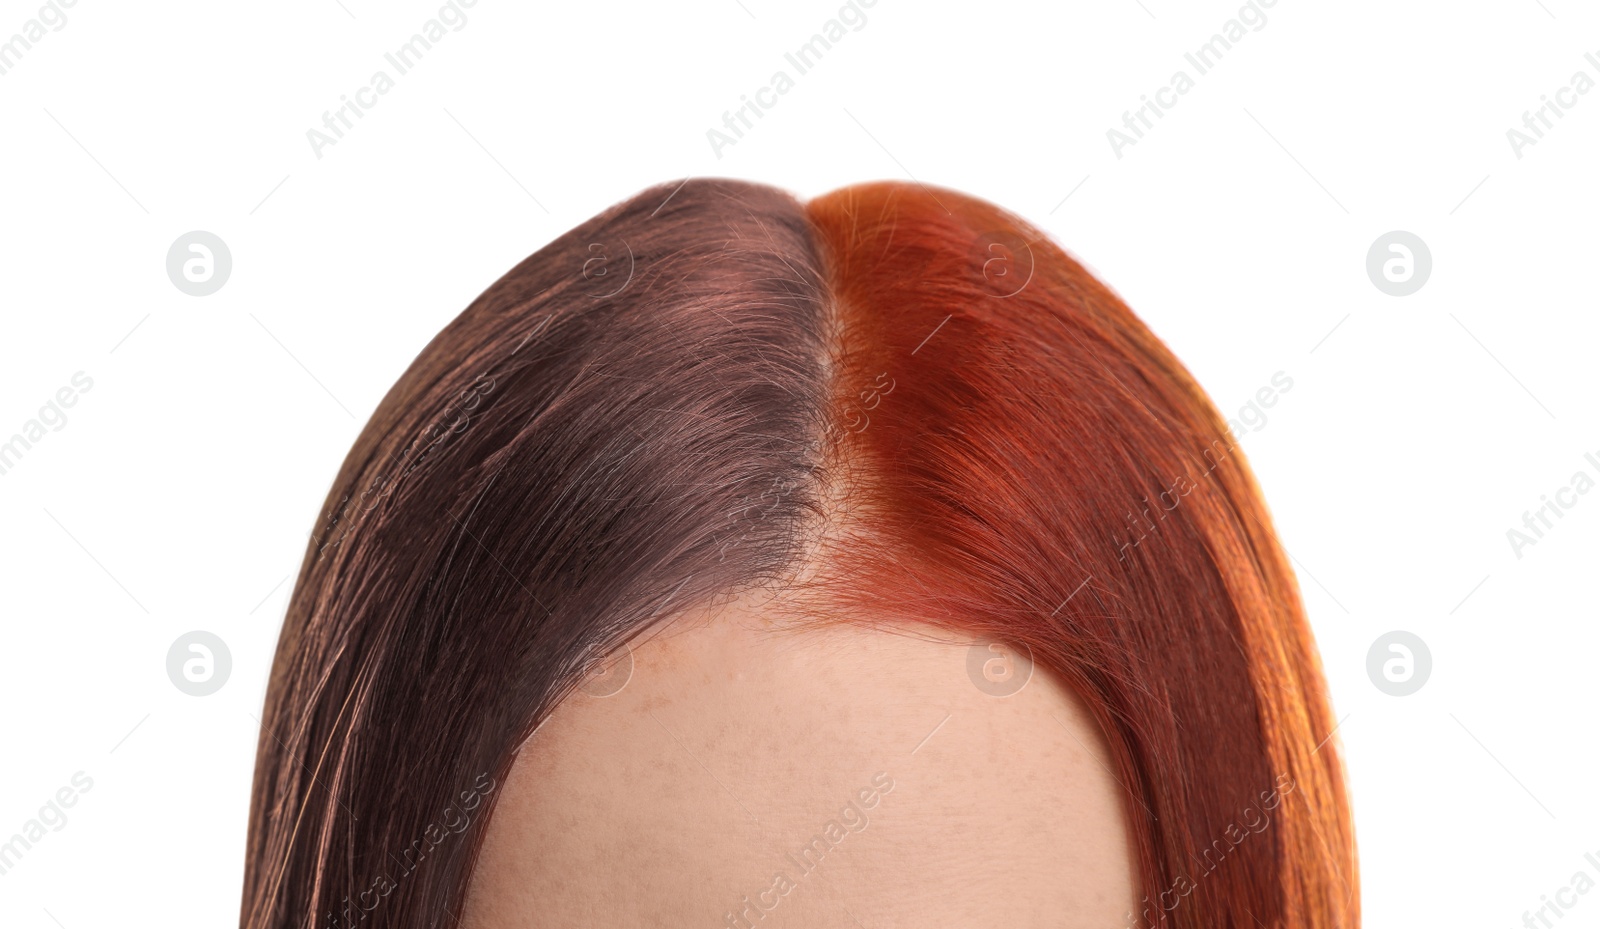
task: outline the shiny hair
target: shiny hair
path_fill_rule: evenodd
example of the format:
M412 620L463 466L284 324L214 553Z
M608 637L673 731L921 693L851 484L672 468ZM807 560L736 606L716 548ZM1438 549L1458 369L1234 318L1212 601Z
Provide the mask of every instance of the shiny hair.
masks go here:
M1299 593L1253 477L1224 421L1188 372L1111 291L1023 219L958 192L887 182L849 187L804 204L774 187L702 178L650 189L579 226L514 267L433 338L379 405L340 469L300 569L273 666L258 744L241 915L243 928L353 926L380 908L384 926L456 926L488 816L521 745L605 657L684 611L757 585L781 589L812 621L936 627L1002 643L1057 675L1083 700L1107 738L1137 866L1135 926L1355 927L1358 923L1356 854L1335 726Z

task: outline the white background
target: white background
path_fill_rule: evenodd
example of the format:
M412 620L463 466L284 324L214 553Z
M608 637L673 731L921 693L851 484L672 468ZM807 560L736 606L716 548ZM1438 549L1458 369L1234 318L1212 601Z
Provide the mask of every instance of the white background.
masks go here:
M95 786L0 881L0 924L17 929L145 925L212 927L236 922L255 723L289 585L335 469L376 402L430 337L501 273L563 231L650 184L696 174L772 182L807 198L864 179L912 177L985 197L1040 224L1111 284L1189 366L1229 417L1281 370L1294 384L1243 441L1297 569L1326 665L1352 779L1367 925L1514 926L1599 858L1595 558L1600 549L1600 492L1588 494L1519 559L1506 534L1597 457L1595 253L1600 237L1600 92L1590 92L1518 159L1505 133L1600 54L1600 16L1574 0L1479 4L1281 1L1134 146L1115 155L1105 133L1161 86L1240 8L1233 0L962 5L882 0L735 145L715 156L706 132L763 85L840 7L834 0L552 5L483 0L336 144L315 157L306 136L439 9L435 0L300 0L271 4L79 2L0 79L0 263L0 440L18 430L79 370L94 380L67 418L0 477L0 840L12 834L80 770ZM180 694L164 671L168 645L192 628L217 632L232 648L232 679L210 698ZM1365 672L1368 646L1392 628L1420 634L1433 652L1433 676L1415 696L1385 696ZM1407 298L1381 294L1364 271L1368 245L1393 228L1421 235L1434 256L1430 280ZM180 294L164 271L169 244L195 228L221 235L233 253L232 278L209 297ZM38 0L3 0L0 39L36 14ZM1600 922L1600 892L1577 897L1573 926Z

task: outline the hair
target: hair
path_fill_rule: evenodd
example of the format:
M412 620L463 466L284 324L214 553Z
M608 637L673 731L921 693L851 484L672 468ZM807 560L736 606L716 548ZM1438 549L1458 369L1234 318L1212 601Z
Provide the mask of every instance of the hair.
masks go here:
M352 925L380 906L385 926L456 926L488 816L521 745L599 661L686 610L756 586L785 590L818 621L939 629L1012 643L1077 692L1107 737L1137 865L1135 926L1226 926L1353 927L1358 924L1356 852L1333 716L1300 596L1254 479L1224 421L1183 366L1105 285L1018 216L957 192L889 181L849 187L803 204L774 187L697 178L644 191L565 234L498 279L426 346L377 408L341 467L304 556L273 664L258 743L241 914L244 929Z

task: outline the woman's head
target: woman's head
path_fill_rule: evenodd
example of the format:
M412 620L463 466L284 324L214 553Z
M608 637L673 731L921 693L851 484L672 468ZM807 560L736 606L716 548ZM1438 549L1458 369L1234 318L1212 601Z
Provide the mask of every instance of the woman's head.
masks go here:
M912 860L955 821L958 797L981 807L1015 778L1004 820L971 822L1081 842L1097 854L1047 861L1021 843L1015 861L954 862L950 874L1015 871L1047 906L1101 889L1118 926L1273 925L1354 925L1356 916L1354 841L1320 668L1292 576L1233 436L1187 371L1108 289L1022 219L959 193L890 182L851 187L803 204L773 188L726 180L694 180L645 191L564 235L495 282L426 347L379 406L340 470L301 569L276 657L260 738L243 909L244 925L455 925L473 888L472 919L489 926L506 906L595 893L566 876L527 900L507 889L552 875L643 822L673 828L626 789L662 791L660 809L694 811L673 765L719 780L705 756L764 713L779 718L768 738L736 743L748 784L790 785L795 795L746 799L723 782L710 797L735 797L737 826L666 838L686 849L666 878L703 890L715 926L747 894L761 919L770 885L717 884L718 863L784 855L837 816L876 816L883 826L844 851L874 876L861 885L915 890L929 872L879 873L892 859ZM818 721L792 709L835 701L844 765L795 787L788 752L816 755ZM877 782L936 784L937 769L952 770L931 816ZM618 886L641 914L700 912L693 893L670 905ZM983 747L1016 755L1004 770L951 768ZM812 898L849 897L851 880L838 874L797 891ZM635 771L605 791L597 772L632 760ZM867 902L900 919L914 914L890 894ZM674 742L679 759L638 765ZM883 807L845 814L871 791ZM681 822L721 822L702 810Z

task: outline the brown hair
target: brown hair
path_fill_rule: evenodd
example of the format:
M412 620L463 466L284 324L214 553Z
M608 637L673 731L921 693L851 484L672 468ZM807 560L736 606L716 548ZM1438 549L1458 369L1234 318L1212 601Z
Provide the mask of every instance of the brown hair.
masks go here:
M804 205L774 188L727 180L693 180L648 190L564 235L498 280L428 345L381 403L341 468L299 574L275 660L258 747L241 926L352 926L381 909L381 923L409 927L456 925L486 819L520 746L595 662L684 609L754 585L793 585L803 561L811 613L861 623L895 617L1018 642L1083 696L1109 739L1145 895L1135 925L1228 925L1356 926L1355 852L1331 714L1299 596L1255 485L1222 420L1186 371L1112 293L1024 221L962 194L891 183L852 187ZM1245 812L1275 816L1266 837Z

